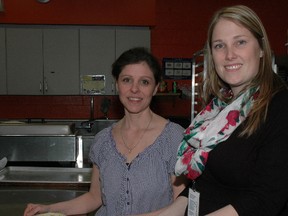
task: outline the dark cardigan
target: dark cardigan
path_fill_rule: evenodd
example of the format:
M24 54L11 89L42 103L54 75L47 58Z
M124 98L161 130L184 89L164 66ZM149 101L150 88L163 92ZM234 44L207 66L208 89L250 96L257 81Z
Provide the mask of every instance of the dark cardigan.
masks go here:
M288 90L283 90L275 95L271 102L267 115L267 119L257 132L248 138L238 137L241 127L240 125L227 140L219 144L210 152L206 167L202 175L196 179L196 190L200 192L200 216L207 214L230 204L235 208L239 216L273 216L288 215L287 203L288 199L288 96ZM179 196L188 196L188 186Z

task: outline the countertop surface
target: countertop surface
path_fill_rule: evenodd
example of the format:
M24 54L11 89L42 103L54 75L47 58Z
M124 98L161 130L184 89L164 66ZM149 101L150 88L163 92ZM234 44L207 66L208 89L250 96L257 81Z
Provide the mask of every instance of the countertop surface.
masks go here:
M11 216L23 215L24 210L28 203L39 203L48 204L72 199L81 195L88 191L90 186L91 170L90 168L66 168L34 167L6 167L0 171L0 215ZM92 213L88 215L95 215Z
M21 185L27 184L31 185L36 184L66 184L85 185L89 185L91 178L91 168L81 168L45 167L32 167L12 166L8 166L0 171L0 185L7 184L12 185L23 184Z

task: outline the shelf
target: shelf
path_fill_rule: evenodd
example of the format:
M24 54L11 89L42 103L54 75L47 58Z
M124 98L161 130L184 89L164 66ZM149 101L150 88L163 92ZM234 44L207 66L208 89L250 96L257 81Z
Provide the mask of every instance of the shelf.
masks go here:
M166 92L162 93L158 92L158 94L157 92L155 96L180 96L181 94L182 93L178 93Z

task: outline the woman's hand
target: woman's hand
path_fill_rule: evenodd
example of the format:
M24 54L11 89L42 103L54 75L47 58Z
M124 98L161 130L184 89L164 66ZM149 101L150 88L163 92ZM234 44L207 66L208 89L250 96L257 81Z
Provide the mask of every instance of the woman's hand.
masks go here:
M181 216L185 215L186 208L188 203L188 198L183 196L179 196L175 201L162 212L158 215L161 216Z
M44 213L49 212L49 206L47 205L35 204L29 203L26 208L24 212L24 215L22 216L32 216L39 213Z

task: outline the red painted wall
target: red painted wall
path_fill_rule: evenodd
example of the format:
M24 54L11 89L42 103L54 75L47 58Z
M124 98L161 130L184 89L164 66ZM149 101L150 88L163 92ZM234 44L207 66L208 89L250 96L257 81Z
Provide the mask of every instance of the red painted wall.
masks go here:
M3 0L5 12L0 14L0 23L34 24L76 24L119 25L134 25L138 26L155 25L155 0L147 0L143 1L135 0L63 0L52 0L48 3L40 3L36 0Z
M287 41L288 19L288 4L287 0L253 0L209 0L204 1L182 0L177 1L171 0L156 0L156 25L152 29L152 47L154 54L158 56L160 59L164 57L191 57L193 53L204 47L209 22L214 12L224 6L229 6L239 4L243 4L252 8L258 15L262 21L266 29L272 48L277 56L286 54L286 49L284 45Z
M160 62L165 57L188 58L192 57L193 53L201 49L205 43L206 33L209 21L213 13L221 7L231 5L240 4L244 4L254 9L262 20L266 28L272 48L277 56L286 54L286 49L284 45L287 39L288 19L288 7L287 0L263 0L259 1L243 0L212 0L204 1L182 0L120 0L50 0L50 3L45 4L41 4L34 0L2 0L4 4L5 12L0 12L0 23L31 24L66 24L113 25L151 26L151 44L152 52L157 56ZM90 116L89 104L90 96L0 96L0 119L7 118L40 118L65 119L69 118L76 119L88 119ZM190 116L191 104L189 100L176 97L156 97L152 105L154 110L164 116ZM108 118L120 118L123 114L123 109L116 96L108 96L112 101L112 106L108 114ZM95 96L95 117L99 118L103 117L100 111L100 107L102 96Z

